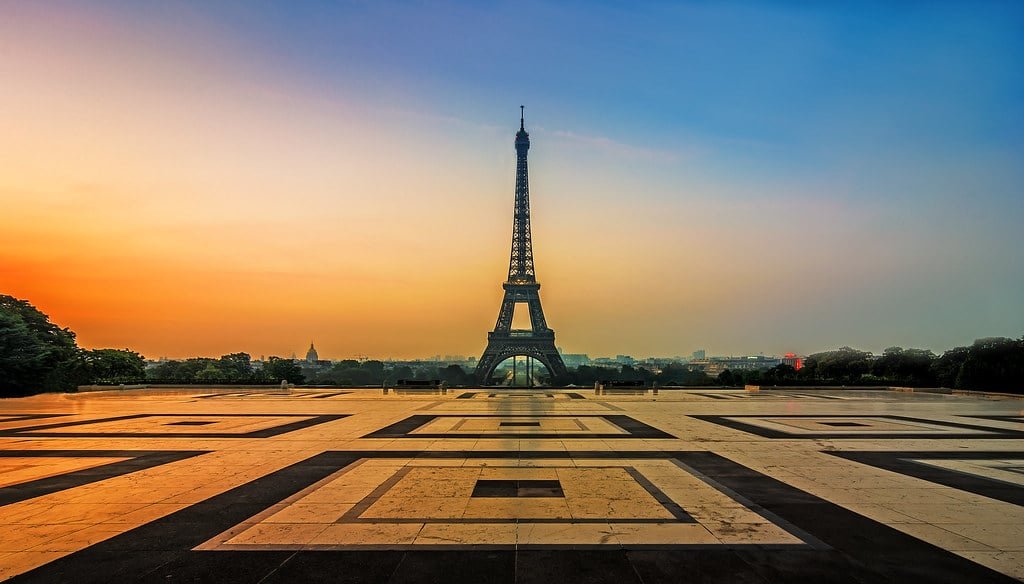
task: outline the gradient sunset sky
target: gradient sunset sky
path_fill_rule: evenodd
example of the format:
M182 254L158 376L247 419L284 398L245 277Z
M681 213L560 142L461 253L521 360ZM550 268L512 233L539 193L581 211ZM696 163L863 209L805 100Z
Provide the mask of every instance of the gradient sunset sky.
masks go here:
M256 356L301 354L314 339L322 357L423 357L435 354L479 355L497 315L509 255L519 104L527 105L535 262L546 314L564 351L604 355L685 355L700 347L712 354L811 352L847 344L874 352L891 345L944 349L984 336L1021 336L1024 322L1024 2L701 2L685 3L507 2L21 2L0 3L0 292L28 299L90 347L130 347L151 358L248 352Z

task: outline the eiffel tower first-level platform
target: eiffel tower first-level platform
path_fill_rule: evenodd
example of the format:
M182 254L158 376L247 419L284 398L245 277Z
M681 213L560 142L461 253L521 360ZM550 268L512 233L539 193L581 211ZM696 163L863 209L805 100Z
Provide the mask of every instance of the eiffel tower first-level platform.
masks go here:
M566 369L554 341L555 335L553 330L547 326L539 295L540 284L536 280L532 246L527 155L530 145L529 135L525 130L521 107L521 124L514 140L517 157L514 217L509 268L507 281L503 283L504 296L494 330L488 334L488 343L478 363L475 373L478 383L485 384L489 383L496 367L508 358L523 357L538 361L546 367L554 384L566 377ZM529 313L530 328L523 330L513 329L513 318L517 305L525 305Z

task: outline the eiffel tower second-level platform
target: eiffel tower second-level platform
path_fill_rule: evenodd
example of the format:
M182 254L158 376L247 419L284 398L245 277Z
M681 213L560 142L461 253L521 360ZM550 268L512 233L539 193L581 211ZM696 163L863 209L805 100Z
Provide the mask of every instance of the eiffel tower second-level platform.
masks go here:
M540 285L536 280L531 235L527 154L530 147L529 135L525 130L524 118L521 114L521 124L515 139L515 147L517 155L515 201L511 253L507 280L503 283L504 295L494 330L488 334L488 343L478 363L475 373L478 382L485 385L489 383L495 368L507 359L515 357L526 357L540 362L547 368L552 382L556 383L566 377L566 369L554 341L555 333L547 324L541 304L539 292ZM525 307L529 312L530 329L513 329L513 317L517 306Z

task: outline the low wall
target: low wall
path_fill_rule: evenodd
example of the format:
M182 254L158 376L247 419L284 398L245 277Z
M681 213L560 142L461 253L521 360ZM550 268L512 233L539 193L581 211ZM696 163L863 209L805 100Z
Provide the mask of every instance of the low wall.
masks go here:
M117 391L143 389L184 389L207 390L257 390L280 389L282 385L278 384L259 385L245 384L234 385L228 384L122 384L118 385L82 385L77 387L77 392ZM289 384L289 387L294 387L294 384Z

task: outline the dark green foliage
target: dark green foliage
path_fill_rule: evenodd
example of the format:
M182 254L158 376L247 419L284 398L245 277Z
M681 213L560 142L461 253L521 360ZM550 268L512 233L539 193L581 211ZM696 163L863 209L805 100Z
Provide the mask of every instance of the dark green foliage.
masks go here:
M183 360L174 360L161 363L148 371L147 376L150 380L169 382L189 382L199 379L200 373L205 372L202 376L208 380L224 380L233 379L226 372L222 372L219 367L220 361L216 359L200 357Z
M987 338L977 340L971 347L967 348L965 358L961 361L954 384L956 388L964 389L1024 393L1024 337L1016 340L1007 338Z
M874 357L870 352L862 351L848 347L843 347L837 350L812 354L806 359L804 368L808 370L804 375L819 379L830 380L845 384L856 385L862 382L861 378L866 374L870 373Z
M84 361L75 341L75 333L50 322L48 317L26 301L0 294L0 395L20 395L44 391L69 391L88 379Z
M473 377L463 370L461 366L452 364L444 368L439 368L437 378L445 382L450 386L468 385L473 383Z
M968 358L970 351L969 347L958 347L947 351L933 362L930 368L932 374L936 380L937 385L944 387L955 387L963 364Z
M792 366L785 364L780 364L761 373L760 383L766 385L791 385L797 383L797 370Z
M204 357L167 361L159 364L147 371L144 378L151 383L195 384L199 383L222 384L278 384L283 380L296 384L303 384L307 379L298 361L271 356L261 369L254 367L249 354L242 352L224 355L217 359Z
M691 370L685 366L677 363L673 363L665 366L654 378L654 381L660 385L671 386L675 385L682 386L692 386L707 385L713 383L711 379L702 371Z
M882 355L875 360L872 366L872 375L878 378L886 380L894 384L913 386L925 386L934 385L935 378L931 367L936 358L935 354L929 350L915 349L903 349L899 347L890 347L884 351Z
M315 384L324 385L363 386L379 386L384 382L385 376L383 362L372 360L361 363L355 360L341 360L327 370L309 371L310 382Z
M217 363L216 367L226 379L239 380L250 378L253 374L253 370L251 362L251 358L248 353L240 352L221 356Z
M405 365L404 365L393 368L387 375L387 380L393 383L399 379L411 379L416 378L412 368Z
M656 384L664 386L685 386L706 385L713 382L708 376L700 371L693 371L684 365L677 363L671 363L662 368L658 373L645 368L628 365L624 365L619 368L583 365L574 370L569 371L569 382L578 386L591 386L600 381L642 381L646 384Z
M116 382L137 381L145 378L145 361L141 355L129 350L107 349L83 350L83 356L88 376L92 382Z
M274 383L278 383L282 381L287 381L294 384L303 384L306 380L301 368L295 360L276 357L270 357L267 362L263 367L263 377Z

